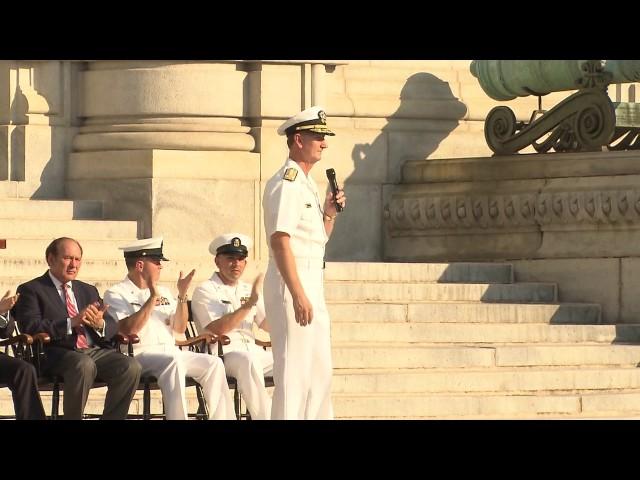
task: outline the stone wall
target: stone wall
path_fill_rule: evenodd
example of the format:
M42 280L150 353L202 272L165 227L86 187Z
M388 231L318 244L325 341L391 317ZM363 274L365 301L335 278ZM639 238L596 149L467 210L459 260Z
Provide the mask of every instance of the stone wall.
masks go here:
M207 244L223 231L240 230L254 237L253 265L263 265L268 254L262 221L261 197L265 182L287 157L285 138L276 135L277 126L287 117L316 103L324 106L337 136L329 138L323 161L311 173L322 189L326 187L325 169L333 166L348 195L348 207L338 220L327 250L327 260L378 261L389 259L418 261L513 260L520 278L559 281L562 301L597 301L603 304L606 321L633 321L638 309L632 299L636 258L635 177L624 169L635 161L622 155L616 162L579 156L561 165L569 174L558 175L557 156L529 158L527 149L507 166L489 159L491 153L484 140L483 123L488 110L501 103L488 98L469 71L470 61L186 61L0 61L0 196L103 201L104 218L138 221L138 236L164 235L177 261L209 263ZM408 182L402 202L419 194L439 212L435 217L424 216L422 230L434 234L406 236L393 247L385 212L400 211L397 193L402 182ZM507 103L519 120L528 120L539 99L527 96ZM613 101L635 101L638 84L610 86L609 94ZM574 281L588 271L606 274L607 288L597 289L598 282ZM548 109L571 93L560 92L543 97L542 106ZM571 170L585 164L593 170L580 177ZM410 219L415 206L406 206L409 215L391 229ZM480 208L486 215L478 222L471 221ZM531 173L514 178L513 170ZM609 174L600 170L605 166L616 170ZM617 207L609 216L607 204ZM416 241L423 250L416 254Z
M71 141L76 132L77 72L78 65L67 61L0 61L0 197L24 197L42 199L65 198L66 159L71 148Z
M459 99L461 84L468 81L468 62L290 62L100 62L87 62L81 74L81 126L73 141L67 186L70 199L103 199L107 218L140 221L140 235L165 235L168 243L181 244L186 255L205 255L209 238L227 230L244 230L257 240L256 258L266 260L268 250L263 234L261 200L264 183L287 158L286 140L276 135L277 126L287 117L316 103L325 106L331 127L339 134L329 139L323 162L311 172L321 189L326 188L325 168L335 167L340 183L344 183L350 204L338 221L326 255L329 260L382 260L382 212L384 187L400 181L400 167L407 158L488 153L476 121L468 121L469 109Z

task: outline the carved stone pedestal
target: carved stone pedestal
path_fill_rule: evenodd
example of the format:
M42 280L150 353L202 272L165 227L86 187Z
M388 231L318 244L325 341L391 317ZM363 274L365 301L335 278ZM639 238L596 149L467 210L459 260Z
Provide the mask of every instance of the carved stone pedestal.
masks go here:
M409 161L403 166L403 183L388 190L385 203L385 259L397 261L468 261L509 260L514 262L518 281L559 281L561 301L589 301L602 303L606 322L637 322L640 306L637 298L640 250L640 152L597 152L592 153L529 155L479 158Z

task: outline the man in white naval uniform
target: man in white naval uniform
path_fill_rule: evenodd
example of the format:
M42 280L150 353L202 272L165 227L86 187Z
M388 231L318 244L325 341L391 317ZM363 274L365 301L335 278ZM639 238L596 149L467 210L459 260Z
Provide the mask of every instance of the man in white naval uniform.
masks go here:
M136 241L122 248L129 273L126 278L105 292L105 303L109 305L108 313L118 321L119 332L125 334L137 334L141 342L133 346L135 358L142 367L142 375L152 375L156 377L161 390L167 420L186 420L188 412L185 391L186 376L192 377L202 386L211 419L235 419L232 398L228 387L223 363L217 356L181 350L175 345L175 334L184 334L188 320L187 291L196 270L192 270L184 279L181 271L177 282L178 296L177 304L169 289L157 285L162 268L161 260L167 261L162 252L162 236Z
M331 383L332 375L330 321L324 298L323 277L325 243L331 234L337 213L336 202L344 207L346 199L343 191L339 190L336 197L329 191L321 205L315 181L308 173L321 158L322 151L327 147L324 135L335 135L327 128L325 111L316 106L305 110L284 122L278 129L278 134L287 136L289 157L285 163L266 184L263 200L265 230L270 253L264 288L266 315L269 320L274 361L274 378L275 388L272 403L272 419L333 419L333 409L331 401Z
M263 277L259 274L252 285L240 280L247 264L248 251L252 245L251 238L239 233L228 233L218 237L211 242L209 248L218 269L210 278L194 290L192 301L192 311L200 333L209 332L218 335L226 334L231 342L223 347L225 369L228 375L235 377L252 419L267 420L271 417L271 399L265 388L264 375L272 375L273 359L271 351L256 345L253 330L253 323L265 331L269 331L268 323L265 317L261 286Z

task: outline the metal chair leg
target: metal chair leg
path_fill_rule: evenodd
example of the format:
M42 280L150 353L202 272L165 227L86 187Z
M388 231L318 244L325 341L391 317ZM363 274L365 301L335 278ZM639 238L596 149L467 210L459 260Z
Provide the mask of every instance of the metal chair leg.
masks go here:
M51 420L59 420L59 411L60 391L60 387L59 382L54 380L52 392L52 407Z
M241 412L241 400L239 391L237 385L234 389L234 407L236 415L236 420L241 420L242 417Z
M196 419L206 420L209 418L209 414L208 407L206 403L201 385L197 384L196 387L196 391L199 405L198 410L196 414Z
M150 420L151 416L151 407L150 388L149 383L145 381L144 385L143 396L143 420Z

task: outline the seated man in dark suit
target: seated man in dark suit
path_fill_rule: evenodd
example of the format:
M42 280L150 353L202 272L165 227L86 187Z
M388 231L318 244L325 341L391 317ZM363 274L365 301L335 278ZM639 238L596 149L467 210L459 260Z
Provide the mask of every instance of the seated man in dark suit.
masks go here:
M63 405L64 419L81 419L91 387L96 377L107 383L108 388L102 419L124 419L139 382L141 367L135 359L121 354L110 346L104 337L105 325L104 313L108 305L103 305L95 286L76 280L82 261L82 248L76 240L64 237L54 240L47 248L45 254L49 269L45 274L18 287L19 300L14 308L17 321L23 333L33 334L44 331L50 335L52 341L45 346L44 375L61 375L64 380Z
M20 359L0 353L0 383L6 384L12 393L15 413L18 420L46 420L45 414L37 386L37 375L34 366ZM11 296L8 290L0 301L0 338L7 338L14 332L14 324L13 319L9 317L8 312L14 305L19 295Z

